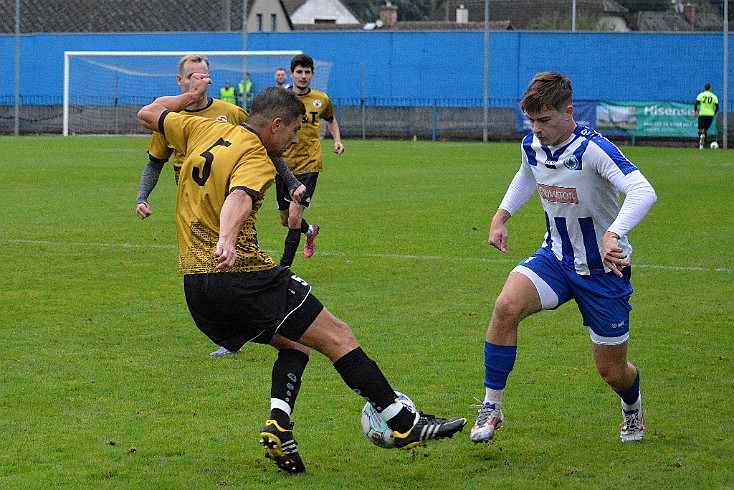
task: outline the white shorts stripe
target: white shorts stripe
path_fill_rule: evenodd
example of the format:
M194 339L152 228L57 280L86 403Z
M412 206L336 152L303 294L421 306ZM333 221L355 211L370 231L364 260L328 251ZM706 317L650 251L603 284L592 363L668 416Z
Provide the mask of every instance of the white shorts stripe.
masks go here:
M542 308L543 310L550 309L557 307L559 300L557 295L549 285L532 270L522 265L519 265L514 268L512 272L517 272L522 274L529 278L533 282L540 297Z
M611 346L618 345L622 344L628 341L629 336L629 332L617 337L602 337L594 333L589 327L589 331L591 340L594 344Z

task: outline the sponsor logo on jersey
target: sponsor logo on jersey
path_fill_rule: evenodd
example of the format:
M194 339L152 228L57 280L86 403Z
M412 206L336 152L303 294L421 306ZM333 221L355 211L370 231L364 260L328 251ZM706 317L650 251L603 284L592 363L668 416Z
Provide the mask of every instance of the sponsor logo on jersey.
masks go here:
M612 323L611 326L612 329L623 328L625 325L625 321L621 321L623 322L616 323Z
M318 109L319 108L322 106L322 101L317 99L313 101L313 106Z
M216 117L217 122L218 121L222 121L227 122L228 120L227 116L224 114L222 114Z
M568 188L544 185L545 184L538 184L538 190L541 197L547 201L561 203L578 204L578 199L577 190L574 188Z

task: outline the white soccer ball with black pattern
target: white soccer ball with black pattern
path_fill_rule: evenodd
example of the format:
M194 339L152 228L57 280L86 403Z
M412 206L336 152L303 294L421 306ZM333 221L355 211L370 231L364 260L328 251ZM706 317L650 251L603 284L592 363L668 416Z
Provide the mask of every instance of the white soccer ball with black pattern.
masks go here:
M362 429L365 435L371 442L379 447L388 449L396 447L394 445L393 431L387 423L374 408L370 403L366 403L362 411L361 418L361 423ZM405 394L396 391L397 398L407 409L413 413L417 413L417 408L411 399Z
M713 141L712 143L711 141L710 148L713 149L718 149L719 147L718 143L717 141Z

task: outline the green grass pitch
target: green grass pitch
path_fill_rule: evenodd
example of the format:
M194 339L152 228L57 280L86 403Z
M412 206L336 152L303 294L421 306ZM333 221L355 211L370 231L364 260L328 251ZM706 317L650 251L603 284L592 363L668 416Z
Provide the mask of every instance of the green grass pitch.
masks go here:
M640 367L648 430L644 443L619 443L620 401L595 372L588 335L574 304L530 317L520 327L519 357L505 394L506 423L493 444L473 446L467 432L411 452L374 448L360 432L359 416L363 401L348 390L324 356L313 354L292 420L308 473L290 478L265 459L256 438L268 412L270 371L276 352L267 346L248 345L239 355L216 359L207 356L214 347L195 327L186 308L176 262L173 175L168 164L150 200L154 214L143 223L134 216L134 202L141 170L146 161L147 138L2 137L0 318L2 322L0 404L0 488L426 488L734 488L734 351L732 335L734 260L732 256L734 153L722 150L622 147L656 187L660 201L632 235L634 286L630 359ZM474 398L483 396L483 340L492 305L513 265L541 245L544 224L537 196L512 218L506 256L486 245L489 222L519 164L519 144L347 141L344 156L328 153L313 205L304 216L322 227L314 258L297 257L293 267L331 311L351 325L367 353L378 362L396 389L405 392L428 414L475 417ZM261 246L279 258L285 233L279 225L272 188L257 219Z

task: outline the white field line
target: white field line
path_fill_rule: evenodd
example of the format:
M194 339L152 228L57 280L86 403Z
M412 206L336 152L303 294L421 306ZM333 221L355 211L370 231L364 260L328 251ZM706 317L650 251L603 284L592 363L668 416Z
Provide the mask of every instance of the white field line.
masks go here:
M435 260L455 262L499 263L510 264L516 264L519 260L501 259L493 259L478 257L452 257L433 255L417 255L374 253L349 254L342 252L328 252L319 250L319 255L343 257L364 257L403 260ZM42 240L16 240L0 239L0 243L7 243L60 246L124 248L141 249L168 249L175 250L177 246L173 245L139 244L117 243L73 242ZM710 272L733 273L734 269L722 268L679 266L670 266L633 263L634 268L644 268L677 271ZM266 250L269 254L277 251Z

